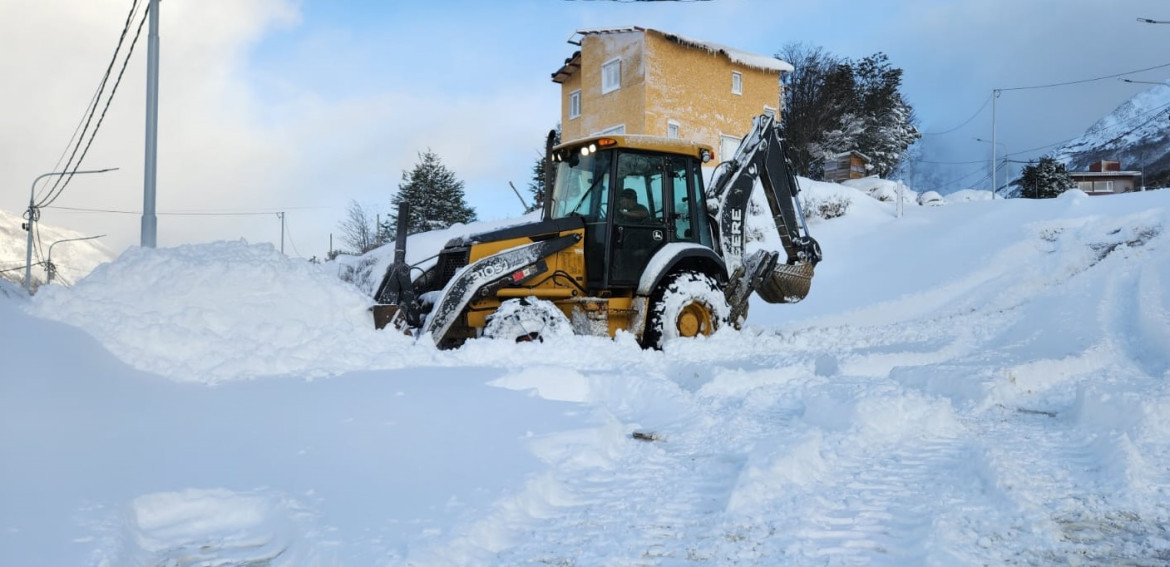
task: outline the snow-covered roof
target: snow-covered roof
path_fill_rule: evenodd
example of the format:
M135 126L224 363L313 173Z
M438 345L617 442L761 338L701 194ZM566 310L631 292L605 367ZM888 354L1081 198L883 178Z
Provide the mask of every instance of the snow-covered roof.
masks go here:
M1071 171L1073 172L1068 172L1070 176L1075 178L1094 177L1127 177L1140 176L1142 172L1136 171Z
M573 37L578 35L583 36L600 34L640 32L651 32L659 34L668 39L687 46L705 50L712 53L726 56L732 62L751 68L781 73L786 72L791 72L795 69L790 63L771 56L757 54L715 43L699 40L676 34L650 28L633 26L629 27L602 28L577 30Z
M870 157L863 153L856 150L852 150L848 151L835 154L831 155L830 158L834 159L851 156L858 156L862 158L867 161L873 161Z

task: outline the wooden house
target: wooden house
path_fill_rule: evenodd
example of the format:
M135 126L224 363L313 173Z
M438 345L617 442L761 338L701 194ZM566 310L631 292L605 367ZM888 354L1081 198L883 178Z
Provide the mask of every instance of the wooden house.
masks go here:
M851 151L834 155L824 161L824 181L833 182L840 182L852 179L860 179L869 175L870 163L870 158L864 154L856 151Z

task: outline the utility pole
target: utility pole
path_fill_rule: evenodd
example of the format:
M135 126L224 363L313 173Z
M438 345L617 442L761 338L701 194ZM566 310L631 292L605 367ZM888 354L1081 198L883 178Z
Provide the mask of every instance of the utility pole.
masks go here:
M281 229L280 252L284 254L285 228L285 213L284 211L276 213L281 222Z
M993 111L992 134L991 143L992 147L991 160L991 197L993 201L996 197L997 185L996 158L996 105L997 99L1000 93L999 89L993 89L992 98Z
M146 97L146 117L143 214L141 221L141 246L145 248L155 248L157 243L156 193L157 163L157 134L159 43L158 27L159 0L149 0L148 8L149 20L147 68Z

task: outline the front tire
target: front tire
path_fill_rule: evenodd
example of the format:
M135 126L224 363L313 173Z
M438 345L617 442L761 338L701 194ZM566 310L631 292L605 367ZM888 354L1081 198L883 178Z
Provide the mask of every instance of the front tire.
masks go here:
M643 347L660 349L666 342L676 339L710 335L729 323L730 310L722 289L714 278L702 272L683 271L671 275L660 285L651 298L647 323L642 342Z
M530 297L505 300L489 318L482 334L488 338L501 339L513 342L543 341L544 337L573 335L571 322L553 302Z

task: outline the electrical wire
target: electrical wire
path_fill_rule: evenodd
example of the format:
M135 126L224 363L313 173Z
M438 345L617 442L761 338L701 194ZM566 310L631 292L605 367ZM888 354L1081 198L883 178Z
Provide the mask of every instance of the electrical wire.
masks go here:
M89 126L97 109L97 105L101 98L126 36L131 26L140 1L134 0L119 38L117 45L100 83L95 97L87 109L87 116L84 120L85 124L81 131L81 135L77 139L72 152L63 170L67 172L72 164L74 172L80 167L81 162L84 158L84 153L75 166L73 160L81 146L81 141L89 130ZM63 189L62 183L65 176L58 176L46 195L51 196L55 191L59 194L58 188ZM41 198L42 204L49 197ZM96 125L93 132L97 131ZM64 184L68 184L67 179Z
M1079 84L1120 77L1152 70L1170 67L1170 63L1168 63L1142 69L1104 76L1087 79L1040 85L1007 88L993 89L996 91L1010 91L1025 90L1049 88Z
M55 201L63 192L80 166L94 140L107 112L123 76L147 18L149 10L148 4L136 31L135 35L127 51L126 56L100 116L80 157L68 176L59 176L65 179L63 184L55 191L51 189L48 194L36 207L44 207Z
M958 130L965 126L979 116L991 101L992 99L991 95L989 94L980 107L975 113L966 120L957 126L940 132L922 132L922 136L929 136L944 135Z
M177 216L251 216L270 215L280 212L280 210L274 210L272 211L187 211L157 212L156 215ZM138 215L143 213L139 210L126 210L83 208L77 207L55 206L46 207L44 208L77 212L96 213L125 214L131 214Z

